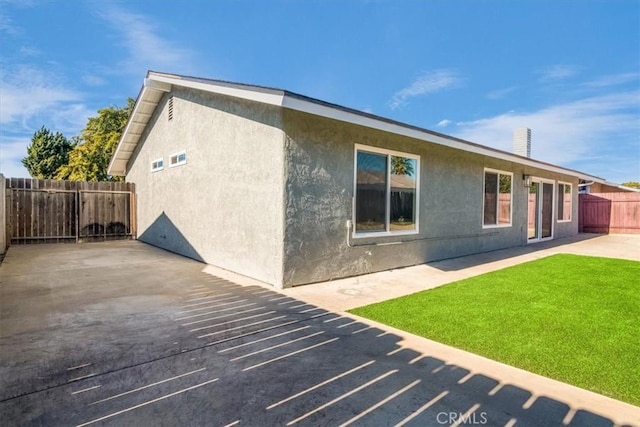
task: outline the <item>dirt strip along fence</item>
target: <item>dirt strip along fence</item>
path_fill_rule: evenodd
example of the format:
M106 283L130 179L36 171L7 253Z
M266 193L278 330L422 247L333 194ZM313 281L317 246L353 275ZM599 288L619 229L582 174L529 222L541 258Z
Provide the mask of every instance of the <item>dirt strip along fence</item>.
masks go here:
M640 193L634 192L621 192L619 193L592 193L579 195L579 231L587 233L635 234L640 234Z
M97 241L135 238L136 232L135 223L135 188L133 183L109 182L85 182L15 178L6 178L5 183L5 213L7 244L59 243Z

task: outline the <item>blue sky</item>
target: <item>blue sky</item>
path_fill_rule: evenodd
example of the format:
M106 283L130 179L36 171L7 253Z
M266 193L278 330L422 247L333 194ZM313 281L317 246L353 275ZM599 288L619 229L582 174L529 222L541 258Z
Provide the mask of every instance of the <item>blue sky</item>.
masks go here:
M511 151L513 129L526 126L532 128L532 157L603 177L613 182L640 181L640 2L635 0L531 1L386 1L382 0L338 1L226 1L92 1L0 0L0 171L7 176L29 176L20 163L33 132L43 126L72 137L100 107L124 105L127 97L136 97L147 69L277 87L502 149Z

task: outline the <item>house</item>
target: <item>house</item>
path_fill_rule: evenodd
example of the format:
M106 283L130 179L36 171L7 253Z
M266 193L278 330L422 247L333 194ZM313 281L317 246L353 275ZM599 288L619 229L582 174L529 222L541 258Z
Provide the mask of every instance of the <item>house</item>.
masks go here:
M110 164L109 174L124 176L136 185L138 239L281 288L373 272L570 236L578 233L578 185L581 181L605 183L602 178L467 141L283 90L149 71L131 116Z
M629 187L622 185L606 181L602 182L585 182L587 181L579 183L579 191L581 194L598 193L636 193L640 192L640 189Z

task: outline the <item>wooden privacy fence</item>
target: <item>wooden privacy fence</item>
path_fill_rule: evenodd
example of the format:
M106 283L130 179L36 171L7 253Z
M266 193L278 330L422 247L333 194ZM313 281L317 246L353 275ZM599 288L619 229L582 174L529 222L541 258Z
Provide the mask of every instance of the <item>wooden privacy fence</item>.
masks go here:
M640 233L640 193L633 192L622 193L601 193L579 194L579 231L587 233L629 233L636 234Z
M27 179L21 178L7 178L5 190L6 201L5 206L7 243L12 244L74 242L85 241L123 239L135 237L135 197L134 184L115 182L85 182Z

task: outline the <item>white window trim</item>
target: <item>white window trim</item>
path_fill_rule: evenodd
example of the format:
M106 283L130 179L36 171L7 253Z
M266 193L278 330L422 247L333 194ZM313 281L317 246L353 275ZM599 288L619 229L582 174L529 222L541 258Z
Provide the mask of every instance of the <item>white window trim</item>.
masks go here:
M566 182L562 181L557 181L556 188L554 189L554 193L555 193L560 190L557 188L559 184L567 185L571 187L570 198L569 218L568 220L564 220L558 219L558 215L559 205L557 200L556 199L556 204L558 204L555 215L556 217L556 221L559 223L569 223L573 221L573 211L572 213L573 205L573 184L571 183Z
M513 201L514 185L513 172L489 168L484 168L483 172L482 187L482 202L481 223L483 229L500 228L507 228L513 226ZM484 224L485 198L484 192L485 188L486 172L494 173L496 173L499 175L509 175L511 178L511 182L510 215L509 224L490 224L488 225ZM499 187L500 178L498 175L498 187ZM498 188L498 199L500 193ZM497 216L500 214L497 212Z
M408 235L414 235L419 234L420 188L420 157L419 155L381 148L358 144L354 144L354 166L353 174L354 178L352 204L352 222L353 226L352 233L352 238L357 239L361 238L384 237ZM415 207L415 229L411 230L367 232L356 232L356 205L357 183L357 155L358 151L362 151L379 154L387 155L387 171L390 171L390 161L391 156L404 157L416 160L416 184ZM389 222L390 202L390 197L386 197L386 212L385 225ZM390 194L391 179L387 179L387 194Z
M164 169L164 162L163 158L158 158L160 159L156 159L151 162L151 172L156 172L160 171ZM160 167L154 167L154 164L157 164L157 162L162 162L162 166Z
M183 165L187 163L186 156L186 152L187 151L184 150L177 152L169 156L169 167L175 167ZM177 161L177 159L180 155L184 155L186 160L182 161ZM176 156L176 163L172 163L172 158Z

